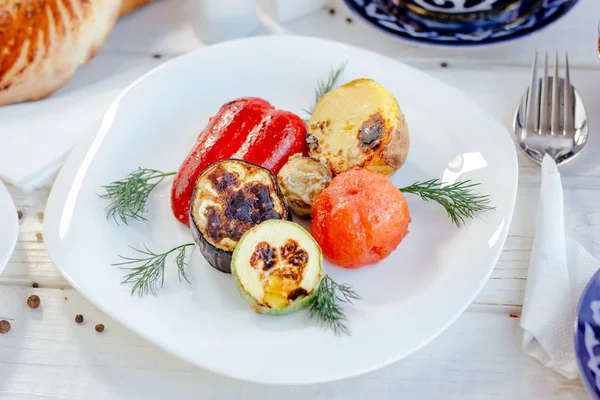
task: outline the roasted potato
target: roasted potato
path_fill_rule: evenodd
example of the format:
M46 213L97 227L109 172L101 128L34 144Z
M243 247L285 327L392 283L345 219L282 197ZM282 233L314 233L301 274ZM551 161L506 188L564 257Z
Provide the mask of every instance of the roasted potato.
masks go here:
M326 166L317 161L307 157L303 157L300 153L289 158L286 164L282 167L277 176L278 183L288 206L294 213L301 217L310 218L311 214L312 203L316 197L332 181L332 174Z
M328 166L335 176L354 167L370 168L389 175L398 170L405 162L409 149L409 133L405 118L394 96L381 85L370 79L357 79L335 89L323 96L314 109L308 125L307 142L310 156Z

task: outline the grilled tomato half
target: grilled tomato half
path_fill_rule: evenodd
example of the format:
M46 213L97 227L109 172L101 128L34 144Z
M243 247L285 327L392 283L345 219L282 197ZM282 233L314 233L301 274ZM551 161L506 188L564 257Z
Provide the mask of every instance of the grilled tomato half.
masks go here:
M364 168L356 168L336 176L328 187L321 192L313 204L313 218L311 223L310 232L321 248L324 256L334 264L347 268L356 268L375 263L387 257L400 243L407 234L411 218L407 203L404 196L385 174Z

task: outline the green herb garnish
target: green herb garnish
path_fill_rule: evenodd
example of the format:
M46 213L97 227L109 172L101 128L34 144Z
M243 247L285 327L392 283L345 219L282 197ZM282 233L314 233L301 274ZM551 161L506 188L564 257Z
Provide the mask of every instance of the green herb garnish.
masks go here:
M425 181L415 183L407 187L399 189L404 193L412 193L418 195L425 201L432 200L442 205L454 224L459 227L468 219L473 218L475 213L481 211L495 209L489 206L490 198L488 195L482 195L473 191L473 189L481 184L474 183L470 180L461 181L447 185L443 185L437 178Z
M103 194L99 195L102 199L108 199L110 202L106 209L107 211L107 218L113 218L118 225L117 217L127 225L129 219L140 220L146 221L144 215L147 210L145 207L150 192L165 178L176 174L175 172L165 173L156 170L139 168L128 174L126 178L111 183L102 187L107 191Z
M194 246L194 243L187 243L175 247L165 252L158 254L150 250L145 245L143 249L130 248L141 254L139 258L118 256L127 261L111 265L116 266L121 266L125 265L138 264L137 266L127 267L120 267L130 272L125 275L124 280L120 283L134 283L132 290L132 295L136 293L141 297L150 293L156 295L164 283L164 278L165 262L169 254L177 251L175 262L178 268L179 281L183 279L189 283L185 272L186 262L186 248L190 246Z
M350 286L346 284L339 284L334 281L326 274L319 284L310 308L310 317L315 317L320 321L322 325L333 330L336 335L343 334L349 334L349 330L345 324L346 318L343 310L338 302L346 302L352 304L352 300L361 300L360 296L354 292Z

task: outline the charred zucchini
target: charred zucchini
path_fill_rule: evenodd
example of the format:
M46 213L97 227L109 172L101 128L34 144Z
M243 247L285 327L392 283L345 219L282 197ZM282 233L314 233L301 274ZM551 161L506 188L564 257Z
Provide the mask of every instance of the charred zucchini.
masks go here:
M310 156L328 166L332 173L336 175L355 167L369 168L389 175L399 169L405 161L409 150L409 134L405 119L394 96L381 85L370 79L357 79L325 94L317 104L311 116L308 126L307 140Z
M326 166L317 161L307 157L303 157L299 154L289 158L286 164L282 167L277 176L278 182L289 207L294 213L301 217L310 218L311 216L312 203L320 192L328 186L332 179L332 174Z
M309 306L321 279L322 271L322 255L319 246L306 230L296 223L279 220L270 220L257 225L245 233L234 250L231 265L231 272L241 295L257 313L284 315Z
M192 198L190 210L190 227L195 241L204 257L212 267L229 274L232 253L244 233L256 225L266 220L291 220L292 218L281 193L275 176L267 169L252 163L235 159L227 159L212 164L200 175L196 183Z

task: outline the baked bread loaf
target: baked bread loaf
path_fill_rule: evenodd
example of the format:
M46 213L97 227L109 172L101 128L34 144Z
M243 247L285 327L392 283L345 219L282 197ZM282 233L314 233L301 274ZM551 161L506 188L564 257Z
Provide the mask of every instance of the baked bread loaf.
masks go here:
M78 67L92 59L111 31L117 18L149 0L0 0L0 106L30 100L42 99L61 87L72 77Z

